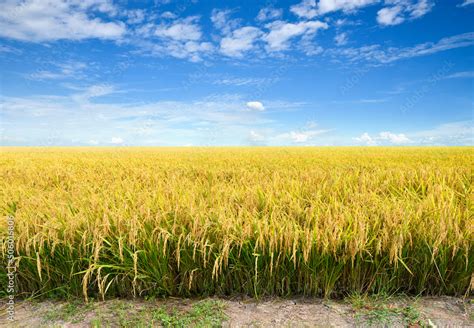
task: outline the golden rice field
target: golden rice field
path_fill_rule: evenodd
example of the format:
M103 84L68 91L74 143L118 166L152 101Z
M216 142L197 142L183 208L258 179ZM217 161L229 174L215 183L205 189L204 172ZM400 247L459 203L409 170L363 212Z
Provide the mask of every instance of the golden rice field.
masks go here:
M15 216L16 285L21 296L78 296L103 298L115 296L182 296L218 294L343 296L355 292L400 292L414 294L465 294L470 292L474 268L473 147L440 148L243 148L0 148L0 199L2 219L0 230L1 267L0 280L3 287L7 282L6 262L7 214Z

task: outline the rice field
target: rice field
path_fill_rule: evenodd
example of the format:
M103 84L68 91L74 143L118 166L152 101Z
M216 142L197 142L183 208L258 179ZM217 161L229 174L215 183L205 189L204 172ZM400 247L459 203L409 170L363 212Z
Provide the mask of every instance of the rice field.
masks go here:
M464 295L470 292L474 271L473 147L391 148L368 147L338 148L244 148L5 148L0 148L0 202L2 218L0 229L1 268L0 279L2 286L7 285L7 215L13 216L15 224L16 287L20 296L80 296L86 298L145 296L176 296L245 294L255 296L278 295L303 295L337 297L359 292Z

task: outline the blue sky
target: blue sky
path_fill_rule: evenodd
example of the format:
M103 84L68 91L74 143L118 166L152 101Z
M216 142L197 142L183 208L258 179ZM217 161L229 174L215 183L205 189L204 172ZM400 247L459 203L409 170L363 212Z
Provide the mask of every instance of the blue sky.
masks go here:
M420 0L190 1L24 0L1 0L0 25L0 145L121 145L166 146L211 145L473 145L474 0L433 1Z

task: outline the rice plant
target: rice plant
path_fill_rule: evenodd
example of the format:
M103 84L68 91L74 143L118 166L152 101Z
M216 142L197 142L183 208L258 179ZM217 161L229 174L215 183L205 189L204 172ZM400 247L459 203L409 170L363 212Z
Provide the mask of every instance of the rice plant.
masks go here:
M457 295L469 293L474 271L473 235L474 225L472 187L473 147L395 148L273 148L1 148L0 169L0 201L2 218L0 229L1 268L0 281L4 287L7 281L6 261L7 215L14 215L18 294L25 296L77 296L103 298L114 296L174 296L246 294L255 296L295 294L334 297L360 292L376 293L447 294Z

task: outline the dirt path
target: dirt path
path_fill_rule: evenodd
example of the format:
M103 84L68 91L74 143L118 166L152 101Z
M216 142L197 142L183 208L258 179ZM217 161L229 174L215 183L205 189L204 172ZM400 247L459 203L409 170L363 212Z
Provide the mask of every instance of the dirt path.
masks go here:
M5 300L1 300L0 327L187 327L345 327L474 327L474 300L447 297L407 298L387 298L381 299L356 297L340 301L302 298L292 299L270 299L258 301L251 299L222 299L212 298L200 300L183 299L149 300L110 300L103 302L93 302L85 304L78 300L69 302L47 301L36 302L32 301L17 302L15 308L15 322L8 322L5 307Z

